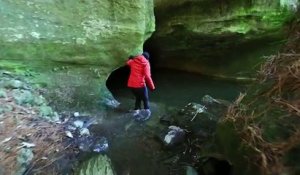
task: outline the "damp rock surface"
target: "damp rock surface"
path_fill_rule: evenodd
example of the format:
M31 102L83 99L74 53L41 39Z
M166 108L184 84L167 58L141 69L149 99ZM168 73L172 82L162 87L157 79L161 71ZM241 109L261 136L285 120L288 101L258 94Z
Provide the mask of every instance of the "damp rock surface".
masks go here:
M136 54L142 52L142 44L151 35L155 28L153 6L153 1L149 0L140 0L136 1L130 0L125 1L115 0L94 1L90 0L86 1L61 1L50 0L46 1L0 1L0 19L2 22L0 29L0 39L2 44L0 58L3 59L29 59L52 60L75 63L96 63L104 65L115 65L126 58L130 54Z

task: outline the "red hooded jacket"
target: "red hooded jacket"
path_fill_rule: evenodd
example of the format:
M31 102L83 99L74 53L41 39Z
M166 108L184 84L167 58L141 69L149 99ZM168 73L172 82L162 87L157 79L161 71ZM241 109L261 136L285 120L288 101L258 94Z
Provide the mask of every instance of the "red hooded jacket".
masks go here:
M130 66L130 75L128 81L127 86L133 88L140 88L145 86L146 85L152 90L156 89L155 88L154 84L151 77L150 68L150 64L148 60L142 55L138 55L132 59L128 60L126 64Z

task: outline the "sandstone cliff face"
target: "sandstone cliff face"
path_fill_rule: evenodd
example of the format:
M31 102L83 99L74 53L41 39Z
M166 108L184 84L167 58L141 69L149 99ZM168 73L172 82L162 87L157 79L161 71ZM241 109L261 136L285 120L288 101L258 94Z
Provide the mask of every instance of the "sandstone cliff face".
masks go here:
M172 68L201 73L233 76L237 76L237 73L247 74L252 70L255 65L262 61L261 56L276 52L285 36L283 31L283 27L286 21L290 19L294 11L297 7L298 2L295 0L286 1L282 0L242 0L180 0L171 1L169 0L155 0L155 12L157 23L156 31L151 39L146 43L146 47L154 53L156 58L155 63L157 67Z
M258 62L262 61L261 56L270 54L278 50L284 35L282 28L287 20L291 18L293 11L297 6L297 0L246 0L242 1L236 0L177 0L173 1L167 0L136 0L77 0L71 1L49 0L32 0L24 1L2 0L0 4L0 19L1 23L0 30L0 59L23 59L51 60L74 63L95 64L114 68L123 64L124 60L128 55L140 53L144 42L150 37L155 28L154 9L157 22L156 32L152 38L146 42L145 48L151 52L157 66L209 74L225 75L248 74Z
M75 63L96 63L100 65L120 65L129 54L135 54L141 52L143 43L154 32L155 23L153 11L153 0L74 0L70 1L52 0L29 0L25 1L3 0L0 3L0 19L1 23L0 28L0 59L44 59Z

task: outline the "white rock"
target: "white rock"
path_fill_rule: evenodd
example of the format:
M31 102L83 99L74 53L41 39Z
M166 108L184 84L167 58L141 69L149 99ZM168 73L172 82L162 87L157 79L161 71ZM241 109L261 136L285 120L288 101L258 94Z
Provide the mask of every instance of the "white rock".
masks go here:
M172 140L175 136L175 133L172 131L168 132L168 134L164 137L164 141L166 144L170 144Z
M166 134L164 138L164 142L168 145L171 145L179 142L184 139L184 130L179 127L175 126L168 126L169 130L167 134Z
M31 148L37 146L33 143L23 142L21 144L22 146L21 147Z
M77 128L70 125L68 125L67 129L70 130L75 131L76 129Z
M86 135L90 135L90 133L88 129L87 128L83 128L80 130L80 134L81 136Z
M79 112L75 112L73 115L75 116L73 117L79 117L80 115L80 113Z
M84 122L80 120L75 120L77 121L73 121L75 122L73 123L76 128L82 128L84 124Z
M70 138L73 138L73 136L71 132L69 131L65 131L66 136Z
M2 144L7 142L11 140L12 138L13 137L9 137L5 139L0 143Z
M184 130L179 127L172 125L168 127L169 129L178 131L182 131Z
M35 38L39 39L40 37L40 33L35 32L31 32L30 35Z

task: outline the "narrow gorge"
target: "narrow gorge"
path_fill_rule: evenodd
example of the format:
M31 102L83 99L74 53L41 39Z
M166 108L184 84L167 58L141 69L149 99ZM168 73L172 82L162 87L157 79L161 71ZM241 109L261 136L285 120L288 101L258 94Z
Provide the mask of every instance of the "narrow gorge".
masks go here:
M299 0L114 0L76 0L72 1L54 0L28 0L24 1L0 0L0 161L0 175L70 174L87 175L248 175L258 174L296 175L300 173L299 144L300 106L299 99L300 89ZM129 57L142 54L144 50L149 52L152 77L156 87L155 91L149 91L152 116L144 120L133 117L130 111L133 107L134 98L127 86L127 82L130 70L126 63Z

